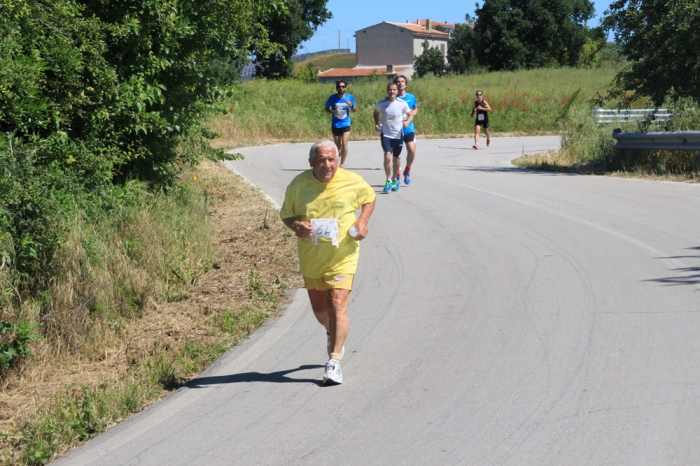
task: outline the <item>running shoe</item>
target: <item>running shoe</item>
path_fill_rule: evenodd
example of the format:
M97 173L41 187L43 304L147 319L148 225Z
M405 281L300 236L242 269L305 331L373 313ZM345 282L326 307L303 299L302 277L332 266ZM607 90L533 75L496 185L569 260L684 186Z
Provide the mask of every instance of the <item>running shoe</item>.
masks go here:
M397 179L393 181L391 188L392 191L397 191L399 190L399 186L400 182L398 178Z
M473 147L473 149L478 149L478 144L474 144Z
M386 193L390 192L390 191L392 187L392 182L389 180L388 179L385 183L385 185L383 191Z
M404 172L404 182L406 185L410 185L411 180L410 179L410 173L408 173Z
M329 359L331 356L331 352L332 352L331 348L331 344L330 333L327 332L327 352ZM344 345L343 345L340 356L341 360L344 356L345 354L345 349Z
M342 374L341 367L339 362L331 358L327 363L325 367L325 372L323 378L323 385L336 385L342 383Z
M491 142L490 139L491 138L487 139L487 144L486 142L487 147L490 147L491 146Z

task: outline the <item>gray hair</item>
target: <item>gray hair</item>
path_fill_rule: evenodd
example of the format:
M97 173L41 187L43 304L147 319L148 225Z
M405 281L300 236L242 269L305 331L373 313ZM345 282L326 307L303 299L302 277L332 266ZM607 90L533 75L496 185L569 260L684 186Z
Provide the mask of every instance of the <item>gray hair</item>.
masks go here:
M309 160L314 161L318 153L318 150L323 147L333 147L336 157L338 157L338 152L337 147L334 142L329 140L325 139L324 140L320 140L314 143L311 147L309 153Z

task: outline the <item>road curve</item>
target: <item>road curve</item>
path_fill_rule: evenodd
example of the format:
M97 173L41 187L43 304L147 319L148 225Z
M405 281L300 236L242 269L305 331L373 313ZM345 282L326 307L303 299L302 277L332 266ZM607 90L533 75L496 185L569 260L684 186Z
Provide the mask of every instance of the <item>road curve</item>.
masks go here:
M349 310L351 325L343 366L344 384L336 387L319 386L325 361L325 334L312 315L302 289L282 317L257 332L186 387L56 461L55 465L270 465L281 464L392 465L687 465L700 463L700 185L528 171L513 167L509 161L521 154L559 148L557 137L495 138L493 147L473 151L470 140L420 140L412 184L396 193L380 194L365 242ZM245 160L228 163L281 204L287 183L306 167L309 143L242 149ZM379 193L383 180L379 142L351 142L347 168L359 172Z

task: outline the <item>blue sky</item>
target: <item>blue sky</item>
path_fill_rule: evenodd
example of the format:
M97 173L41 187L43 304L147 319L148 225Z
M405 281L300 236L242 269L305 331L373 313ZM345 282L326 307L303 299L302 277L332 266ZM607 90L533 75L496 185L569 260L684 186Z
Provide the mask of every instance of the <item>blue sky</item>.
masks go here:
M350 48L355 52L355 47L353 35L356 30L385 21L402 22L428 18L438 21L450 23L463 22L466 13L474 15L476 1L443 0L432 2L410 0L402 2L387 2L379 0L329 0L327 7L333 14L333 18L323 25L310 40L301 44L299 53L313 52L328 49L338 49L338 33L340 29L340 38L341 48ZM593 26L597 26L600 18L613 0L593 0L596 12L596 18L589 23Z

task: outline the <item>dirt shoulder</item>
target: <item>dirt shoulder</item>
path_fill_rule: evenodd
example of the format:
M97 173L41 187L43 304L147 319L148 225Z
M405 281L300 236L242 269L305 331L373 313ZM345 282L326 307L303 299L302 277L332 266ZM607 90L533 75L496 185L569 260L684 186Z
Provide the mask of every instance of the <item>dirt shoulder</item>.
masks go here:
M276 210L264 199L261 190L251 186L219 164L206 160L192 174L208 195L208 222L212 233L215 261L209 271L199 278L183 300L176 302L148 302L139 318L132 319L106 344L101 360L87 361L66 356L54 357L40 342L33 348L35 356L18 375L6 378L0 394L0 432L4 433L0 453L4 464L26 464L24 432L45 406L60 404L59 399L73 393L78 399L85 390L119 390L121 385L138 383L149 384L154 372L148 372L157 362L171 361L169 368L176 367L168 383L159 378L155 390L144 390L131 411L136 412L155 402L199 372L224 352L247 337L251 331L276 315L286 299L286 290L302 287L297 261L295 237L283 225ZM56 458L81 442L68 440L49 456ZM112 414L99 430L104 430L124 419L127 415Z

